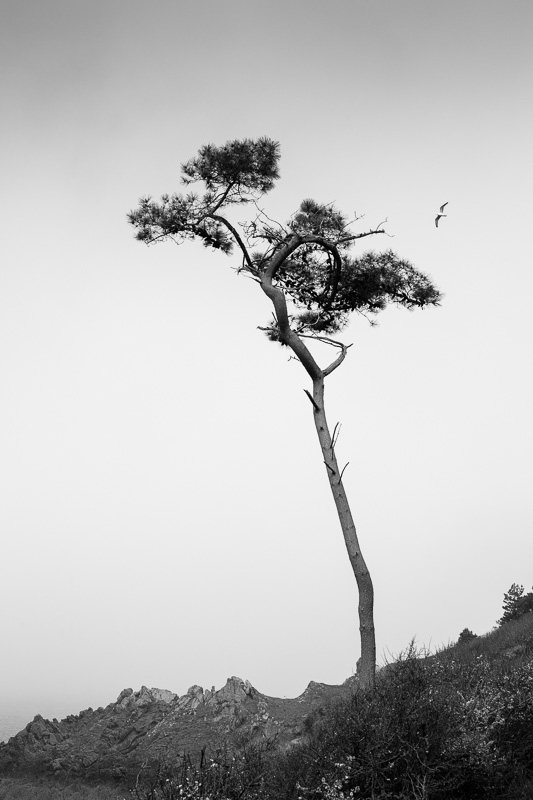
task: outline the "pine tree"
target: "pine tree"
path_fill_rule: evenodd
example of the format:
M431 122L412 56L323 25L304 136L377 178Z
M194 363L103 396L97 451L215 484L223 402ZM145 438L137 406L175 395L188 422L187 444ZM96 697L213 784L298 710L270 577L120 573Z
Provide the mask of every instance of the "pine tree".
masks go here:
M136 238L147 243L168 239L177 242L197 238L208 248L220 250L230 256L236 248L240 259L236 269L254 279L271 302L274 310L273 319L261 328L268 337L291 350L312 380L312 392L305 390L310 401L322 455L359 594L358 610L361 643L360 680L362 686L374 687L376 655L373 610L374 594L370 573L363 557L335 452L336 429L331 436L325 415L324 398L324 379L342 364L350 346L331 336L344 328L353 311L370 318L392 302L410 309L438 304L441 296L429 278L390 250L352 255L353 246L362 238L385 234L383 224L364 231L353 230L361 218L349 219L331 204L322 204L310 199L303 200L298 210L284 224L273 220L257 205L259 198L272 189L278 177L279 143L266 138L230 141L220 148L209 144L201 148L197 156L182 165L182 181L186 185L203 182L204 192L164 195L158 203L148 197L141 199L138 208L129 214L129 221L137 228ZM320 367L310 348L312 341L332 346L337 354L328 366ZM233 223L228 214L232 206L240 207L246 204L252 208L252 214L246 223Z
M474 634L470 629L466 628L461 631L459 635L457 643L462 644L470 641L478 637Z
M503 616L497 621L500 626L512 620L516 620L526 613L533 610L533 591L524 595L524 586L513 583L508 591L504 594L503 609Z

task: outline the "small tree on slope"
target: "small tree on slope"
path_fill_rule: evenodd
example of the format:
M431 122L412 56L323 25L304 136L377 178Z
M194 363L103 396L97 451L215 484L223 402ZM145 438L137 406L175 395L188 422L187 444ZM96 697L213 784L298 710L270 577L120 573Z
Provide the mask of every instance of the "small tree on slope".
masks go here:
M498 624L501 626L508 622L515 620L527 613L533 610L533 591L524 594L524 586L513 583L508 591L504 594L503 609L503 616L498 620Z
M136 238L147 243L168 238L178 243L198 237L207 248L218 249L229 255L236 250L239 258L237 269L255 280L273 304L273 320L263 328L269 338L289 348L305 369L312 382L312 393L305 390L310 400L322 455L359 594L358 607L361 639L360 682L363 687L374 687L376 661L372 580L361 550L335 453L335 431L330 435L324 408L324 381L345 359L349 346L331 336L346 326L351 311L373 316L391 302L410 308L439 304L440 294L429 279L391 251L353 256L350 251L359 239L386 233L381 226L362 232L353 232L351 226L359 219L349 220L331 204L323 205L308 198L285 224L271 220L257 204L260 197L272 189L278 176L279 144L268 138L229 141L223 147L203 146L196 157L182 165L183 184L204 183L204 192L164 195L158 203L148 197L141 199L138 208L129 214L129 220L137 229ZM306 344L311 341L324 343L336 349L336 358L322 369ZM253 212L247 222L235 224L228 216L229 207L248 204Z

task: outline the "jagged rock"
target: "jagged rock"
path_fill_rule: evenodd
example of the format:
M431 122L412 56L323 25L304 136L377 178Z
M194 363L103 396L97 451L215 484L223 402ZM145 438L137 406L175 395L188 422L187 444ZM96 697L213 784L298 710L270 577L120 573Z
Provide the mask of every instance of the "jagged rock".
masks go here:
M0 747L0 770L50 772L56 775L68 774L88 778L117 778L135 775L141 764L176 763L183 754L197 754L205 747L215 750L224 746L234 746L238 739L275 739L282 748L302 739L302 730L308 728L322 706L330 700L353 691L353 682L335 686L311 682L299 698L289 699L273 698L258 692L248 681L232 675L221 689L203 690L202 686L194 685L181 697L170 691L143 686L136 693L130 688L122 690L115 702L95 711L90 708L59 721L48 721L38 714L23 730Z
M254 690L249 681L244 681L240 678L232 675L227 681L224 687L215 693L218 701L232 703L242 702L248 697L253 698Z

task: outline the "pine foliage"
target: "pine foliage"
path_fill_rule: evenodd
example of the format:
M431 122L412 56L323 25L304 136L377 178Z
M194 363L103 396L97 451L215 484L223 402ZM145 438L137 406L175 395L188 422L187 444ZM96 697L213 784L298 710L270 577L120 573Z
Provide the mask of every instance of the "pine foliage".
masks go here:
M278 166L279 156L279 144L265 136L255 141L249 139L229 141L223 147L217 147L211 144L205 146L200 149L197 157L191 159L182 165L182 179L185 184L202 180L209 191L225 190L229 186L234 187L243 194L240 202L246 202L244 194L248 192L258 192L262 194L271 190L275 181L279 176Z
M302 201L298 210L284 225L271 219L256 205L259 198L272 189L279 175L279 143L263 136L256 140L247 139L230 141L220 147L210 144L201 148L197 156L182 164L182 183L203 183L205 191L201 193L163 195L159 203L146 196L128 216L139 240L150 243L169 238L177 242L197 238L207 247L229 254L239 250L241 262L238 267L260 282L272 263L276 262L273 284L282 290L291 304L290 319L296 332L322 336L337 332L345 326L352 311L374 316L392 302L410 309L439 304L441 295L428 277L390 250L352 255L351 251L360 237L386 232L382 228L360 233L352 229L357 220L351 221L331 204L323 205L309 198ZM236 204L253 204L253 212L246 222L232 223L226 213ZM264 329L271 340L277 340L276 325L271 324Z
M503 609L503 616L497 621L500 626L512 620L516 620L528 612L533 610L533 591L524 595L524 586L513 583L508 591L504 594Z
M468 628L464 628L459 635L457 644L462 644L473 640L477 638L476 634L475 634Z

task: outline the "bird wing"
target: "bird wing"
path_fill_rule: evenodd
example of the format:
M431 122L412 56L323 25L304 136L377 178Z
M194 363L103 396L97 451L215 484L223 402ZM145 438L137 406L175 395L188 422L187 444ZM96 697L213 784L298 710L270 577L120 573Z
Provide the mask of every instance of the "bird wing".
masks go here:
M443 212L445 207L448 203L448 201L446 202L442 205L441 205L439 210L440 210L441 214Z
M440 218L440 215L436 215L438 216L435 219L435 226L438 227L438 222Z

